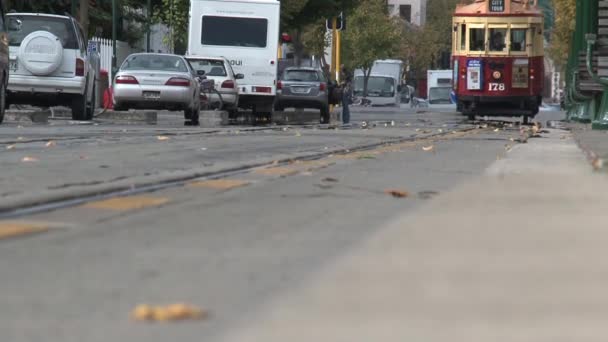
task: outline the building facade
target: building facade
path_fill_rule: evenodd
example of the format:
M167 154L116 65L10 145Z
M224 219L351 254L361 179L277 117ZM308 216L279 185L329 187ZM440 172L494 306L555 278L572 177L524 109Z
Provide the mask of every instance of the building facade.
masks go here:
M399 16L408 22L415 25L420 26L424 25L426 20L426 6L427 0L387 0L387 4L389 13L391 15Z

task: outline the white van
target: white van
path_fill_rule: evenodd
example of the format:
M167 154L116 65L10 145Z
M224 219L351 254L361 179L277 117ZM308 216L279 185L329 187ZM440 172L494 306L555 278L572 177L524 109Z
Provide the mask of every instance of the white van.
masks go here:
M399 60L376 60L371 70L368 82L368 95L367 99L371 101L371 105L376 106L399 106L401 102L401 77L403 73L403 62ZM354 75L354 96L363 96L364 80L363 70L357 68Z
M280 2L276 0L191 0L189 28L189 38L187 55L192 56L224 57L228 59L236 73L243 74L244 78L238 81L239 97L239 107L253 110L255 114L271 115L276 92L280 15Z
M453 70L427 70L427 91L428 103L432 105L435 104L450 104L452 103L450 94L452 90L452 84Z

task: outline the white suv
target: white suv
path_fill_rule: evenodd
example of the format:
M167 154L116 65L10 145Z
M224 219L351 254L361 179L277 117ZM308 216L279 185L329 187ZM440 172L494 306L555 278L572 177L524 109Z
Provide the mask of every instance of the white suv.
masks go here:
M92 67L87 54L87 41L79 24L73 17L44 14L22 13L9 13L7 17L9 32L9 41L10 59L9 63L10 75L8 85L7 104L26 104L45 107L50 106L66 106L71 107L73 120L90 120L93 116L95 97L95 73Z

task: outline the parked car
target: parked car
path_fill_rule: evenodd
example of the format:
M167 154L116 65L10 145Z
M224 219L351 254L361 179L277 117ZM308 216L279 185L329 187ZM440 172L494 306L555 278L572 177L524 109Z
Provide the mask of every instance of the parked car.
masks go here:
M288 107L303 108L313 108L320 109L321 119L322 122L328 122L329 118L328 89L327 82L321 70L309 67L291 67L285 69L277 84L277 96L275 105L275 109L281 111Z
M192 67L198 75L203 75L208 79L214 80L215 87L221 97L221 101L216 94L207 94L209 103L222 103L223 108L233 115L238 109L238 102L239 96L238 91L237 80L245 78L243 74L236 74L227 59L222 57L211 57L185 56Z
M10 58L9 67L11 75L8 84L7 100L9 104L28 104L36 106L69 106L72 111L72 118L76 120L90 120L93 116L96 90L95 85L95 73L87 54L87 41L81 27L77 21L71 17L58 15L23 13L9 13L7 17L9 32L9 42Z
M198 76L184 57L170 54L142 53L138 53L128 56L119 69L114 79L113 93L114 109L120 111L132 109L165 109L177 111L184 111L184 115L187 125L197 125L199 120L200 102L200 88Z
M4 122L3 121L6 107L6 94L7 84L9 77L9 52L6 20L4 11L3 6L0 6L0 21L3 25L0 25L0 123Z

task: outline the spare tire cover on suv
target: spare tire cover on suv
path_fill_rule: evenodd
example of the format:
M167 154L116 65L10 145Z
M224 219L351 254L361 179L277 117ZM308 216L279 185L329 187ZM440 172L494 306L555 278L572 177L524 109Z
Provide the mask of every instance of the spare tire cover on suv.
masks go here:
M34 75L43 76L51 74L62 64L63 54L63 46L58 37L51 33L46 31L36 31L31 33L23 39L19 50L19 54L18 58L20 63L29 71Z

